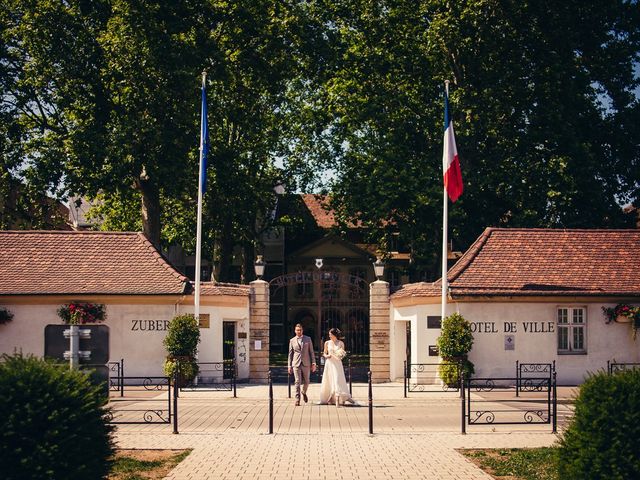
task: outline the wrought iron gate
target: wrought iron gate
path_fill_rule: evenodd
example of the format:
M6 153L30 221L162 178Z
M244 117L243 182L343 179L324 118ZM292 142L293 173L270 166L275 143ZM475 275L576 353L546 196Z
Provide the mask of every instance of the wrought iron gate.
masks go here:
M345 347L350 354L354 368L368 368L369 358L369 286L363 278L336 271L320 269L316 271L297 272L280 276L270 281L270 294L272 305L276 302L283 307L280 314L284 316L281 320L285 330L284 334L292 337L294 328L297 323L302 324L306 335L311 336L316 351L321 351L324 341L328 339L329 328L339 328L344 336Z

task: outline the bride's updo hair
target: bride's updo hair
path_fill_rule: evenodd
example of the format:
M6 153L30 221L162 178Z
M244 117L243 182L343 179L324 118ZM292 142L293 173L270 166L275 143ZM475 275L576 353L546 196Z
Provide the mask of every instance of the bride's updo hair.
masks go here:
M329 330L329 334L332 335L334 335L339 341L342 337L342 334L340 330L337 328L332 328Z

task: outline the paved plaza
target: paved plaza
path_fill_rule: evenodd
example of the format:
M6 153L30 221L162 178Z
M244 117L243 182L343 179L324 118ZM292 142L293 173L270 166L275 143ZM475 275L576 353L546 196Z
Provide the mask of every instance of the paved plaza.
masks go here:
M550 446L558 439L547 425L467 426L467 435L461 435L461 404L456 392L410 393L408 398L403 398L402 383L374 384L374 435L368 435L367 385L354 385L354 396L362 406L338 408L314 403L320 386L313 384L309 391L309 403L296 408L292 399L287 398L287 385L274 385L274 434L268 435L268 387L255 385L239 386L237 399L231 393L209 391L181 392L179 407L179 435L172 434L172 427L166 424L118 425L117 440L119 448L185 449L192 448L193 452L170 473L168 479L223 479L230 478L285 479L349 479L404 478L463 479L490 478L455 450L463 448L506 448ZM574 390L561 388L559 392L558 420L560 428L571 414L569 399Z

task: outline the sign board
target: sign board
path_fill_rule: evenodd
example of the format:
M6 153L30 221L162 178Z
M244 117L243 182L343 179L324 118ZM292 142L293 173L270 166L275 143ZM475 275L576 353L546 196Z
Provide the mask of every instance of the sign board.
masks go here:
M429 357L430 356L439 356L439 354L438 349L436 345L429 345L428 350Z
M210 314L207 314L201 313L198 318L199 324L199 328L205 329L206 328L210 328Z
M441 316L427 316L427 328L430 329L440 329L441 327Z
M90 338L79 338L79 351L90 351L92 356L87 360L81 360L81 363L105 365L109 360L109 327L105 325L80 325L79 330L90 330ZM70 346L69 338L64 336L64 331L69 329L69 325L61 324L52 324L45 327L44 335L45 337L44 356L64 361L64 352L69 350Z
M262 341L260 340L255 340L254 343L254 350L262 350Z
M505 335L504 342L504 349L507 350L515 350L515 336L511 334L507 334L509 335Z

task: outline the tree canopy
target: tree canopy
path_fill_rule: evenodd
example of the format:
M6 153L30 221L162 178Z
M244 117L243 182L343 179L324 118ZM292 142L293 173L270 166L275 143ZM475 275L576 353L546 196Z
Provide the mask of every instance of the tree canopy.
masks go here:
M71 193L100 199L105 228L143 230L155 244L179 242L191 250L194 244L197 174L200 71L206 69L209 77L210 177L205 210L205 252L210 257L216 244L220 279L227 280L233 247L242 246L247 267L274 200L273 185L282 179L293 189L321 188L332 193L333 205L344 223L358 219L383 248L391 232L398 229L416 261L436 265L442 208L443 80L451 80L451 105L466 192L450 210L452 236L463 249L487 226L552 227L622 227L632 220L624 217L620 205L637 201L640 194L640 103L638 97L640 53L640 10L636 1L617 0L553 1L465 0L460 2L391 0L342 0L225 2L202 0L180 2L105 0L96 1L0 0L0 85L1 91L0 194L11 179L19 178L31 188L61 196Z

